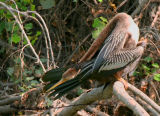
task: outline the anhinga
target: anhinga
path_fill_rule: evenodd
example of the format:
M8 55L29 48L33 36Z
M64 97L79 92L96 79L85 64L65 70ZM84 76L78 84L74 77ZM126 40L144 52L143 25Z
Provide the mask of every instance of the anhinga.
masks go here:
M66 72L64 68L54 69L48 72L43 76L42 80L45 82L50 82L45 88L46 92L51 92L50 95L56 95L55 99L60 97L66 93L67 92L73 89L84 82L89 79L93 79L105 83L107 83L114 79L112 78L114 77L118 80L122 81L125 85L125 81L121 78L122 76L123 75L128 73L133 70L135 66L130 69L132 70L127 70L127 72L124 72L126 67L132 66L132 64L142 56L144 49L146 45L146 41L142 41L138 43L139 35L139 29L130 16L125 13L120 13L116 15L104 29L100 34L98 38L93 42L91 46L87 52L81 59L75 67L69 68ZM55 81L59 81L58 83L54 84ZM58 77L62 77L61 79Z

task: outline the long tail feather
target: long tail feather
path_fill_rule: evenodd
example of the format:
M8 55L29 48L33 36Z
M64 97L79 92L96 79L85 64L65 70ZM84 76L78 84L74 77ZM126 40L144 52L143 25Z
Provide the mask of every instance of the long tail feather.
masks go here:
M93 63L88 63L81 71L76 77L61 84L54 88L53 91L48 95L51 96L55 96L54 100L55 99L58 99L59 98L65 94L69 91L75 88L81 84L86 80L88 80L89 77L92 71L91 71Z
M57 82L62 78L62 74L65 72L66 68L55 68L57 69L53 69L45 73L42 77L42 81L47 82L56 81Z

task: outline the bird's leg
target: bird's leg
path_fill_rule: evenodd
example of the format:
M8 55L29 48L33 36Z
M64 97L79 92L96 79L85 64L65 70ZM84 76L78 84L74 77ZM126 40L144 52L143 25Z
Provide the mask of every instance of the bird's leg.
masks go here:
M115 74L114 75L115 78L119 81L121 81L124 85L125 89L128 89L128 82L127 84L126 80L123 79L121 75L122 75L123 71L120 71Z

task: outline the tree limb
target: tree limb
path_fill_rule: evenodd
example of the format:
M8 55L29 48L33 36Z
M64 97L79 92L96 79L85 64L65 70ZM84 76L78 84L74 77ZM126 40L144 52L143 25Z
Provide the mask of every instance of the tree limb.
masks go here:
M113 84L109 84L104 90L104 87L103 86L98 88L95 88L89 92L83 94L75 100L74 99L73 103L70 104L70 107L66 107L57 115L59 116L63 116L67 115L65 116L73 115L79 110L86 107L88 103L89 104L90 104L98 100L107 99L105 98L110 98L112 95L112 88ZM82 104L84 105L79 105Z
M126 91L125 92L124 85L120 82L118 81L114 83L113 88L113 93L117 96L119 100L123 102L126 106L132 110L136 115L141 116L149 116L149 114L141 107L143 106L140 106L131 96L130 97Z

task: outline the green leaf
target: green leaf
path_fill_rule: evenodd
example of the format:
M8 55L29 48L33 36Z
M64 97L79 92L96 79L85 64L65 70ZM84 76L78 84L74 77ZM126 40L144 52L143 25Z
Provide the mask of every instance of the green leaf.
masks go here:
M32 80L31 82L31 86L35 86L40 83L36 80Z
M157 68L159 68L159 64L158 63L154 63L153 62L152 67Z
M11 77L14 71L14 68L13 67L9 67L7 70L7 72Z
M32 5L31 3L31 10L34 11L35 11L35 5Z
M42 5L43 9L49 9L55 6L55 0L40 0L40 4Z
M40 69L39 70L35 70L35 73L39 75L40 75L44 72Z
M32 23L29 23L27 24L23 27L27 30L29 30L33 28L33 27Z
M100 18L103 22L108 23L107 19L101 16Z
M92 25L93 28L95 28L97 29L92 32L92 37L96 39L105 26L106 24L98 18L94 19L94 21Z
M14 33L12 37L12 42L18 44L16 43L20 42L21 39L20 36L15 33Z
M26 81L30 81L34 79L34 77L32 76L30 77L26 77Z
M6 30L11 32L12 31L13 23L14 22L7 22L5 23L6 27ZM15 28L18 28L17 31L19 29L18 26L16 25L14 29L15 32Z
M160 81L160 74L155 74L154 76L154 80L159 81Z
M144 62L145 61L148 63L152 61L152 57L147 56L147 57L144 58Z
M99 2L103 2L103 0L98 0Z
M21 63L21 59L19 57L15 59L14 58L14 62L20 64Z
M0 25L0 35L5 28L5 22L2 22L1 20Z
M41 31L37 31L36 34L36 36L40 36L41 35Z
M150 68L143 64L142 63L142 68L147 71L150 71Z

